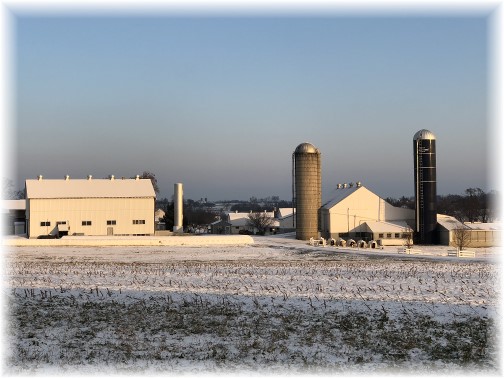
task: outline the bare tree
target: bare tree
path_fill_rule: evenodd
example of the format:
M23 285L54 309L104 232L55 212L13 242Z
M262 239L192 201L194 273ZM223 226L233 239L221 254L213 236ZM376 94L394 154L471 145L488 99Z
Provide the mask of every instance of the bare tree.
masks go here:
M24 199L25 197L25 189L17 190L14 189L14 185L12 180L5 177L3 177L2 182L2 199L11 200Z
M150 179L152 183L154 190L156 194L159 193L159 189L156 177L155 178L155 174L149 171L144 171L140 176L141 179ZM134 178L136 177L132 177L130 178Z
M406 248L411 249L413 246L413 230L412 228L408 226L403 234L403 238L405 239L405 244Z
M471 241L471 237L470 232L468 228L464 226L461 226L454 229L453 230L453 243L459 250L463 250L464 248L468 247Z
M478 188L469 188L465 190L465 197L463 197L462 205L462 209L464 217L470 222L475 222L479 220L482 207L486 207L485 194L482 189Z
M259 234L264 234L267 228L271 226L273 223L274 219L271 217L265 212L253 212L255 213L250 213L248 217L249 218L247 222L249 226L253 227L257 229Z

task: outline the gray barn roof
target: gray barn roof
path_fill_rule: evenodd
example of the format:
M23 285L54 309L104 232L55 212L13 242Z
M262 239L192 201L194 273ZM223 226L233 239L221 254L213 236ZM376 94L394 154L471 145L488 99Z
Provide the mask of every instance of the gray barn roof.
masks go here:
M150 179L71 179L35 179L33 180L26 180L26 199L33 199L92 198L141 198L150 197L155 198L155 193Z

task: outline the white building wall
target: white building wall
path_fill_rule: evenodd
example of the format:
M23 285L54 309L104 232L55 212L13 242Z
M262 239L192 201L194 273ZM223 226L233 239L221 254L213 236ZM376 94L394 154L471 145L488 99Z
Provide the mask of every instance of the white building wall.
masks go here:
M279 223L279 227L283 229L295 228L295 214L282 218L278 219Z
M55 234L57 230L57 221L66 221L69 228L68 234L81 233L85 235L107 235L108 227L112 227L114 235L154 234L154 198L89 198L75 199L70 198L66 199L29 199L27 205L27 220L29 224L29 238L35 238L40 235ZM106 225L109 220L116 220L116 225ZM90 226L82 225L82 221L92 221ZM134 224L134 220L145 221L145 224ZM50 222L50 226L41 226L41 222Z
M339 234L351 232L364 232L365 230L362 224L367 221L394 221L403 220L410 224L414 224L414 210L395 207L391 205L381 198L364 187L361 187L350 195L339 202L329 209L325 208L321 208L321 228L326 237L337 237Z

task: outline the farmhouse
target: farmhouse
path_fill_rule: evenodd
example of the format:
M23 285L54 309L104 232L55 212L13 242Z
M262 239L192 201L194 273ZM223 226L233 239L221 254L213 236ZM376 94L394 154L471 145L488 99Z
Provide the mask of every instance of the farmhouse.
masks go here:
M40 176L34 180L26 180L25 184L26 194L26 215L27 233L29 238L35 238L45 235L61 236L66 235L91 235L95 236L110 235L154 235L154 217L155 193L150 179L140 179L138 175L135 179L115 179L113 175L108 179L93 179L91 175L86 179L72 179L68 176L64 179L44 179Z
M253 212L236 212L223 213L222 219L214 222L210 225L212 234L251 234L255 234L258 230L249 224L249 215ZM275 218L274 212L265 212L268 217L272 218L272 223L266 230L265 234L270 235L284 232L280 225L280 220Z

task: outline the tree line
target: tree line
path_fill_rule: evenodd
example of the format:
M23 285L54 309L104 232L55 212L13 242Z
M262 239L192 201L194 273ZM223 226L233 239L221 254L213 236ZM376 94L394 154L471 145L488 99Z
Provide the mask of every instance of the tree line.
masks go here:
M467 188L462 195L457 194L437 195L437 213L452 216L462 222L480 222L485 223L494 221L497 217L497 206L499 195L498 191L490 191L486 193L480 188ZM412 209L415 209L415 197L407 197L403 196L398 199L389 197L385 199L386 201L394 206Z
M497 206L500 195L496 190L485 192L480 188L468 188L461 194L437 195L437 213L452 216L462 222L480 222L485 223L494 221L497 217ZM271 212L275 209L292 207L292 201L281 200L277 195L263 198L250 197L249 201L225 201L234 203L229 210L233 212L262 212L266 211ZM192 224L209 224L215 220L214 203L196 201L189 199L184 203L184 226ZM2 199L21 199L25 197L24 189L20 190L15 190L12 180L3 177L2 188ZM171 229L173 225L173 200L164 199L156 200L156 207L164 210L166 214L165 219L167 229ZM415 209L415 198L403 196L399 198L388 197L384 200L394 206ZM156 195L160 191L155 174L149 171L143 171L139 178L151 179Z

